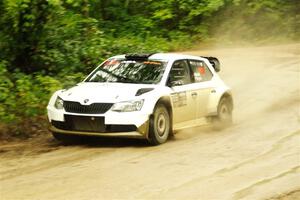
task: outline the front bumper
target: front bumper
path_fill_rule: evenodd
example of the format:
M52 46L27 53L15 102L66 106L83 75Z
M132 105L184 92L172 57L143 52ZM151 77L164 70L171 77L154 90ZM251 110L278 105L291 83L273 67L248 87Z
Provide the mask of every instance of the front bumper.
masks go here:
M149 115L141 112L123 112L125 113L117 112L113 112L109 111L103 114L87 114L69 113L62 110L58 110L53 107L48 107L48 117L51 124L50 131L57 133L72 135L88 135L93 136L116 137L137 138L144 139L148 139L149 125Z
M56 126L51 125L49 129L51 131L55 133L59 133L69 135L73 135L92 136L111 137L117 137L130 138L143 139L147 139L148 137L148 129L149 125L147 120L147 123L146 123L137 129L137 131L123 132L97 132L83 131L65 130L60 129L55 127ZM144 133L145 131L145 135Z

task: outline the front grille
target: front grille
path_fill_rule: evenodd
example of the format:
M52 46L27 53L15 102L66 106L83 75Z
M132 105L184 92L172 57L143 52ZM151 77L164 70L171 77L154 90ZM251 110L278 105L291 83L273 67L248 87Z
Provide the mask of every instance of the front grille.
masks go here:
M92 114L102 114L106 112L112 107L113 103L95 103L88 105L82 105L78 102L68 101L64 101L64 107L67 112L75 113Z
M127 132L136 131L137 129L138 128L134 125L107 125L106 127L106 131L109 132Z

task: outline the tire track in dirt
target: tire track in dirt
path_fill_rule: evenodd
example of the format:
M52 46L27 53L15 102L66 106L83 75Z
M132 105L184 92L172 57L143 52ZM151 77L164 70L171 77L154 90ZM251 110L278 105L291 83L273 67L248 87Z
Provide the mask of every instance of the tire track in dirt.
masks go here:
M272 145L270 149L263 153L257 156L234 165L228 168L224 168L212 174L217 176L220 175L230 172L244 166L248 164L252 164L259 161L264 159L274 152L274 151L278 150L281 146L285 145L285 142L292 139L297 136L300 136L300 130L299 130L278 140L275 144ZM298 150L300 151L300 146ZM300 137L298 138L299 140L300 138Z
M300 172L300 165L296 165L298 166L293 167L290 169L272 177L265 179L262 180L254 183L253 184L246 187L239 191L234 194L233 199L238 200L238 199L242 199L248 195L249 193L253 192L254 188L262 185L275 180L276 179L278 179L290 174L295 174Z

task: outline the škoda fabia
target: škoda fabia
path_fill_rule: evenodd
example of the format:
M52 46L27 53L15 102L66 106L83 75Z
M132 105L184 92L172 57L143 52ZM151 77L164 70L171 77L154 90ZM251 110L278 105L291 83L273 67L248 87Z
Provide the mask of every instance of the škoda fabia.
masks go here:
M220 69L220 64L217 58L165 53L157 53L155 54L136 54L118 55L110 58L101 64L80 83L69 89L56 91L51 98L47 107L49 120L51 124L50 130L55 138L66 142L76 135L85 135L115 137L142 138L147 140L152 144L156 145L164 143L173 132L180 129L199 125L204 117L216 127L223 127L231 123L232 119L233 101L230 88L224 84L217 73Z

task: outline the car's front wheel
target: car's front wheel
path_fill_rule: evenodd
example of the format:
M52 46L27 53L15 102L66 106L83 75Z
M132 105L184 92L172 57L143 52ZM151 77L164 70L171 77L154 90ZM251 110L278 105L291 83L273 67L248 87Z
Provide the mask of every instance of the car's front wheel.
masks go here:
M149 140L149 142L153 145L158 145L166 142L168 138L170 131L170 124L171 122L169 113L165 106L161 104L158 104L155 109L153 115L150 120Z

